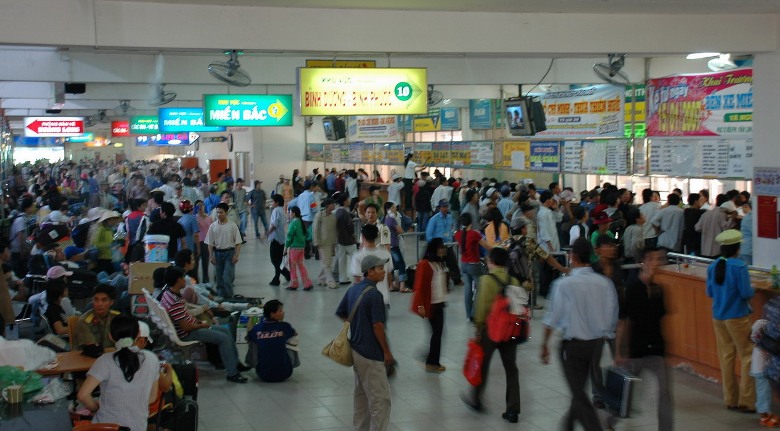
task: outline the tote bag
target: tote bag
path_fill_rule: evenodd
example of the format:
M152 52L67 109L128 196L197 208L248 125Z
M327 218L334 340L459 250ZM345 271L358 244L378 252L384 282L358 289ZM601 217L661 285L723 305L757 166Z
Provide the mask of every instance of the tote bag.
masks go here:
M341 330L337 336L322 349L322 354L340 364L346 366L353 366L352 350L349 341L349 335L350 323L365 293L371 289L375 288L375 286L367 286L362 292L352 309L348 318L344 323Z

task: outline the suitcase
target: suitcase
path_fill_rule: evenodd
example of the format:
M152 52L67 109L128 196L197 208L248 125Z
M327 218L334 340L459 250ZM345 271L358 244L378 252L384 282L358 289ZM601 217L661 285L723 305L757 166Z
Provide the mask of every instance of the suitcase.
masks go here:
M197 431L198 425L198 403L194 400L185 398L177 400L177 401L174 407L173 416L173 431Z
M605 376L605 392L603 400L609 409L617 416L623 418L629 417L631 408L633 387L636 382L641 381L639 377L634 376L622 369L613 367L609 367L606 371Z
M198 391L198 374L197 369L193 363L186 363L184 364L172 364L172 367L178 378L182 386L183 392L183 396L197 401Z
M97 274L91 271L83 269L71 269L73 275L68 278L68 286L69 298L73 300L83 299L92 297L94 289L97 286L98 282Z

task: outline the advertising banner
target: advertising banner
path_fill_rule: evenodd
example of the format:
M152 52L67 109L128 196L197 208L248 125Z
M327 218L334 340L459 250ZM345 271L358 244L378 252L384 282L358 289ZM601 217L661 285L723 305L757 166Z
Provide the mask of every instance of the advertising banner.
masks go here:
M387 116L357 116L349 117L348 135L350 141L392 140L399 140L398 121L398 116L394 115Z
M450 148L450 154L451 162L453 167L458 167L469 166L471 163L471 150L470 143L466 142L452 142Z
M306 149L306 160L313 161L324 161L324 144L307 144Z
M204 111L202 108L189 108L179 107L177 108L160 108L158 112L159 126L161 132L169 133L192 132L213 132L224 131L226 127L212 126L205 126Z
M526 171L530 171L530 149L531 145L530 141L504 141L503 143L502 160L500 166L505 169L509 169Z
M274 126L292 126L292 96L288 94L272 95L255 95L251 94L241 95L219 94L203 94L203 101L206 126L251 126L255 127Z
M769 196L780 197L780 168L776 167L755 167L753 171L753 186L755 194Z
M147 135L159 133L159 120L157 116L145 115L147 116L135 116L130 118L130 132L134 135Z
M423 115L417 115L413 116L413 123L412 127L415 132L429 132L442 130L441 117L439 108L434 108L429 110L427 114Z
M433 166L449 166L451 162L450 159L450 142L433 142L432 145L432 162Z
M493 126L493 101L490 99L473 99L469 101L469 127L476 130L483 129L491 129Z
M415 143L415 152L417 156L416 160L419 159L418 164L432 165L433 158L432 143Z
M399 165L403 164L404 158L404 143L390 143L388 144L377 144L377 163L381 163L395 165Z
M460 109L452 107L450 108L440 108L440 116L441 130L460 130Z
M647 136L702 136L749 137L752 133L752 89L753 71L749 68L716 73L683 75L649 80L646 87L647 109Z
M541 142L531 142L530 147L530 171L537 171L558 172L560 165L560 158L559 141L545 141Z
M625 88L607 84L603 84L559 92L546 93L541 100L545 111L547 130L536 134L536 136L576 137L618 137L624 135L624 102Z
M427 110L427 69L421 68L299 68L298 85L301 115L377 115L400 114L425 114Z

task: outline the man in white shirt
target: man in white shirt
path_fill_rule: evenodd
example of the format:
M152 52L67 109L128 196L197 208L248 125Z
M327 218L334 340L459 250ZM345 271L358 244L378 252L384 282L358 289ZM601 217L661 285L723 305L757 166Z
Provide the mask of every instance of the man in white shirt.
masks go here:
M431 201L431 207L436 208L441 200L446 200L449 202L453 188L449 184L448 182L442 179L440 184L435 188L432 194Z
M316 181L306 180L304 183L304 190L297 198L297 205L301 213L301 218L307 230L311 228L315 216L318 210L315 194L319 189L319 186ZM310 259L313 252L318 261L319 259L319 255L317 249L312 247L311 240L307 239L304 253L305 259Z
M546 190L540 194L539 202L541 204L538 210L537 217L537 242L547 253L554 253L560 251L560 242L556 222L557 222L556 215L556 202L551 191ZM546 297L550 286L556 275L551 266L542 266L540 272L540 283L539 294Z
M352 256L352 262L350 268L350 272L356 283L363 279L363 275L361 268L362 260L369 255L375 256L386 262L384 266L385 272L385 278L376 284L377 290L382 293L385 305L389 308L389 285L388 276L393 272L393 266L390 253L383 247L377 247L376 243L379 233L379 229L374 225L366 224L361 230L362 245L361 249Z
M682 252L682 238L684 227L684 210L679 207L680 198L676 193L671 193L668 197L668 206L658 211L651 222L658 237L657 242L658 247L662 247L670 251L677 252Z
M238 262L242 241L237 224L228 220L227 215L229 208L228 203L220 202L215 209L217 220L212 223L204 240L208 247L210 256L211 263L215 265L215 277L218 291L223 298L230 298L234 295L233 286L235 264Z
M657 234L651 222L654 218L655 214L660 210L660 198L657 193L646 187L642 192L643 205L638 208L646 221L645 225L643 227L643 237L645 244L645 248L651 249L657 247Z
M397 205L401 206L401 192L405 186L402 181L402 177L398 174L394 173L392 177L392 182L388 186L388 201L394 202Z

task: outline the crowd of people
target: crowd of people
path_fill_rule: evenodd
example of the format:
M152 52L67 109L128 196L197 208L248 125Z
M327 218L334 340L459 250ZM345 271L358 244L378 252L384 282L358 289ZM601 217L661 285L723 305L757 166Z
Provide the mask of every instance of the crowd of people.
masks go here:
M349 286L335 314L344 320L353 313L351 337L355 366L355 429L387 429L391 399L387 376L396 364L384 331L391 292L412 293L410 312L430 321L431 335L425 370L436 374L447 371L440 358L447 295L463 285L464 317L475 325L475 337L485 353L487 364L493 352L499 351L507 378L505 421L518 423L520 397L515 342L492 340L485 331L492 304L508 285L519 285L527 294L526 315L546 308L542 361L549 362L549 341L556 330L561 332L560 356L573 399L566 423L582 422L586 429L601 429L595 410L604 407L604 390L599 362L605 340L616 361L636 372L649 368L659 383L659 429L672 429L673 415L660 321L666 312L662 292L652 279L669 251L716 258L707 282L716 309L731 302L718 286L745 282L736 273L752 263L750 194L732 190L710 202L707 189L688 195L686 206L677 188L662 203L658 192L645 188L638 203L631 191L608 184L578 194L553 182L541 190L529 179L518 182L451 178L416 164L410 154L402 174L392 172L386 199L375 184L361 200L361 182L383 183L381 175L360 169L283 175L268 195L258 180L249 188L226 169L212 184L199 168L182 169L173 162L88 162L18 168L6 185L7 239L0 249L10 299L31 302L54 334L66 335L69 315L79 315L71 344L98 356L109 346L118 350L89 373L86 388L94 388L96 377L107 391L121 390L133 381L151 385L146 392L134 386L137 399L157 394L159 382L145 368L150 361L133 344L139 333L128 315L127 274L129 264L145 260L144 237L166 234L172 266L155 274L157 298L170 315L180 338L215 345L218 368L224 367L229 382L246 383L242 372L254 369L263 381L281 381L293 374L297 333L284 319L283 305L275 300L267 302L261 322L248 335L256 355L247 366L239 360L233 336L217 323L220 312L246 309L250 305L234 295L235 265L239 260L251 218L256 239L268 245L274 276L268 284L279 287L283 276L288 290ZM726 307L713 314L723 369L733 370L734 350L750 372L750 325L743 310ZM728 408L752 413L757 406L755 390L743 373L738 392L734 378L724 371L724 396ZM76 310L67 279L94 275L96 287L82 298L92 298L86 310ZM480 411L488 374L487 366L482 371L482 383L462 396L467 405ZM428 244L419 262L404 257L404 238L418 238ZM320 260L319 274L310 278L305 261ZM87 407L96 405L84 388L79 396ZM743 285L738 296L745 302L753 293ZM15 314L0 306L5 323L13 320ZM765 407L763 419L779 421ZM587 379L593 383L590 398L584 390ZM640 269L623 270L626 263L638 263ZM740 234L737 248L727 235ZM583 286L598 290L584 295Z

